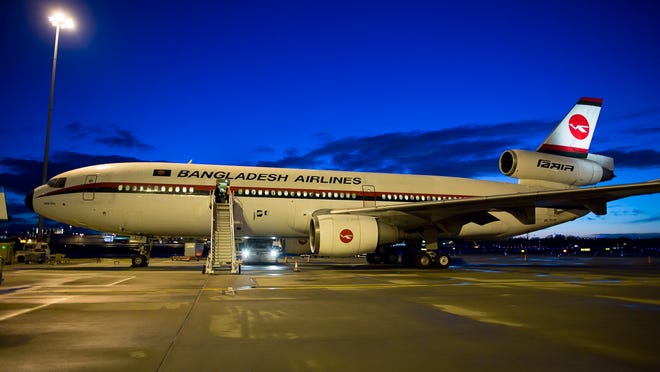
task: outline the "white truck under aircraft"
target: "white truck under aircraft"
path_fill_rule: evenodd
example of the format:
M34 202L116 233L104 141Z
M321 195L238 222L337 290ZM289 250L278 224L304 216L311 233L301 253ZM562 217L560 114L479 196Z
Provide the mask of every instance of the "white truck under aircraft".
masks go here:
M496 239L532 232L579 218L591 212L601 215L607 213L607 202L636 195L660 192L660 181L584 188L614 178L613 158L588 153L603 99L581 98L536 151L512 149L503 152L498 160L502 174L518 179L518 184L440 176L213 165L141 162L96 165L68 171L54 177L46 184L38 187L26 197L26 204L41 216L68 224L108 232L149 236L208 236L216 179L229 180L233 201L233 231L236 237L268 237L308 239L311 251L324 256L350 256L365 254L370 262L393 261L391 246L401 242L407 243L403 261L423 268L449 265L449 257L437 249L439 240L448 239ZM144 251L138 262L146 264L149 252Z

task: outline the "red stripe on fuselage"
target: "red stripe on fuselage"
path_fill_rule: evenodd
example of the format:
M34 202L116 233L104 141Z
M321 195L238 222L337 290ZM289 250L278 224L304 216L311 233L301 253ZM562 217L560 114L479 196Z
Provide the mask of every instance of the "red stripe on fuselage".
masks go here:
M461 199L473 197L468 195L456 195L395 191L369 191L350 189L337 189L292 188L282 187L278 188L243 185L244 186L234 186L230 188L236 197L254 197L287 198L337 199L348 200L376 200L386 202L411 202ZM37 197L42 197L87 192L128 194L135 193L169 194L174 195L200 195L199 192L210 193L216 188L210 185L172 184L162 183L103 182L101 183L81 184L51 191ZM184 187L188 190L195 189L194 193L170 191L170 187L175 189L178 187L181 191ZM333 194L344 194L344 197L335 198ZM351 196L355 194L355 199ZM166 190L162 191L163 186Z

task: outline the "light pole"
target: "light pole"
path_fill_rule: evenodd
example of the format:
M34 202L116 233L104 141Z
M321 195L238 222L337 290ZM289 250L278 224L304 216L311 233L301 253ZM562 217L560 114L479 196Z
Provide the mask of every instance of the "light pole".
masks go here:
M49 104L48 113L46 133L42 179L42 184L47 183L48 156L49 152L50 134L51 126L53 103L57 58L59 37L60 29L72 29L74 25L73 19L60 12L50 15L49 20L56 29L53 60L51 80ZM39 216L38 233L43 235L43 217Z

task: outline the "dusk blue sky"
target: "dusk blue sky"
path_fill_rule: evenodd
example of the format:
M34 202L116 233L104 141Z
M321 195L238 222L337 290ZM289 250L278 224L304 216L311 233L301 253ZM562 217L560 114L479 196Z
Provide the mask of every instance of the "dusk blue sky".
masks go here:
M590 151L615 157L616 178L605 185L660 179L660 4L655 1L360 1L238 1L132 1L124 0L66 1L6 0L0 2L1 27L0 92L0 183L8 195L10 222L0 223L2 230L16 229L37 220L23 205L24 195L40 184L55 32L47 17L53 10L62 9L76 19L76 30L61 32L53 113L49 175L86 165L129 160L203 163L434 174L516 182L499 174L497 163L501 151L511 148L535 149L581 96L605 99ZM610 203L608 216L591 216L538 233L580 235L607 233L660 233L660 195L636 197Z

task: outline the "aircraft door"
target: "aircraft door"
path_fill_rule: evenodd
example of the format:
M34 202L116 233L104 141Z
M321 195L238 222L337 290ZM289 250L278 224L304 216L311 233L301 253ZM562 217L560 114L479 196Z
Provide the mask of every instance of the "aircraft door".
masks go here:
M364 185L362 186L363 194L363 206L366 207L375 207L376 205L376 198L375 187L372 185Z
M97 175L87 175L86 177L85 175L85 180L83 188L83 200L87 201L91 201L94 200L94 186L96 182L97 178Z

